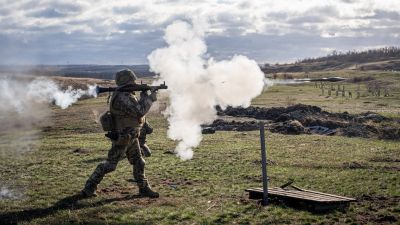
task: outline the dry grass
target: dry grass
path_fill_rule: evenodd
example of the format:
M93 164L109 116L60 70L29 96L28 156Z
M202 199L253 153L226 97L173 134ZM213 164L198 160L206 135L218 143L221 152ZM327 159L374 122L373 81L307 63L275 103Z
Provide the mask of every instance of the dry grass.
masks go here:
M263 209L254 201L248 200L244 189L261 185L259 142L259 132L218 132L213 135L205 135L201 145L195 149L194 160L182 161L173 155L164 153L174 148L175 143L167 138L167 121L156 111L148 118L156 131L147 138L154 154L147 161L146 172L155 189L161 193L161 199L144 199L136 197L137 189L130 181L132 168L126 160L121 162L116 171L105 178L99 187L100 193L98 198L81 199L76 195L95 166L105 158L109 144L96 121L93 111L106 110L106 95L96 99L83 100L65 110L52 108L53 125L45 127L41 135L39 148L23 155L17 159L1 156L0 173L3 181L14 181L14 186L22 188L24 196L17 200L0 200L0 224L12 223L29 224L266 224L369 224L388 224L399 222L399 160L400 151L398 141L311 135L286 135L267 133L268 158L275 163L269 166L270 186L278 186L293 177L297 186L315 190L358 198L358 202L352 204L349 209L320 214L295 209L282 205L271 205ZM397 99L373 98L356 100L324 97L311 85L273 87L254 100L254 104L264 106L287 105L287 97L292 102L318 105L327 110L357 112L376 109L375 102L386 103L394 108L387 109L382 105L383 112L395 115L398 111L397 105L391 103ZM75 151L79 148L86 151Z

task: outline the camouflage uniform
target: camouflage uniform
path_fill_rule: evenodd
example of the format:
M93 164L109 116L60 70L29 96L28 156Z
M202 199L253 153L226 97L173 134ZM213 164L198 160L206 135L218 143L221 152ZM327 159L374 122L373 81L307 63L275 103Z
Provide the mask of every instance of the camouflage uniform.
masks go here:
M138 102L137 98L131 93L114 91L110 104L110 111L113 116L118 137L118 140L112 140L112 145L108 153L107 160L99 164L87 181L85 187L81 192L86 196L90 196L95 195L96 188L106 174L115 170L119 161L126 157L133 166L133 176L139 188L139 192L142 196L153 197L158 197L158 193L153 191L151 189L144 172L145 162L140 147L139 141L140 131L145 121L145 116L154 101L156 101L156 94L155 92L150 95L141 92L141 97ZM136 79L132 71L124 70L116 74L117 85L120 86L127 84L127 82L119 82L119 78L124 75L118 76L118 74L124 72L133 75L133 81ZM128 79L128 83L132 81Z
M152 133L153 131L153 129L147 121L148 120L146 120L140 132L139 141L140 146L142 154L146 157L150 157L151 155L151 150L146 143L146 139L147 135Z

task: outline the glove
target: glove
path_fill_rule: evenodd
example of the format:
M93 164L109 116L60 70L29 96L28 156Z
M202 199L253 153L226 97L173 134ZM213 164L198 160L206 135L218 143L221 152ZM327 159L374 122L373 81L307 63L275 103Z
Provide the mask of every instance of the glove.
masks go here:
M145 134L151 134L153 132L153 128L149 125L147 121L146 121L143 126L143 128L145 132Z
M154 102L157 101L157 91L152 91L150 95L149 94L150 99Z
M141 92L140 93L140 98L144 98L148 97L148 95L147 91L143 91Z

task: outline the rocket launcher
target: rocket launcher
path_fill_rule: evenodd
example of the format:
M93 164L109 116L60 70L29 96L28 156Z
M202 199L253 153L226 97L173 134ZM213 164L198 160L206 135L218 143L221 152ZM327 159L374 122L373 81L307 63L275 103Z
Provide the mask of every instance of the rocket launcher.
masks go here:
M119 87L101 87L97 86L96 89L96 93L98 94L106 92L115 92L113 91L126 92L145 91L149 91L149 90L153 92L162 89L168 89L168 86L165 85L165 81L164 83L158 86L153 86L141 83L142 84L130 84Z

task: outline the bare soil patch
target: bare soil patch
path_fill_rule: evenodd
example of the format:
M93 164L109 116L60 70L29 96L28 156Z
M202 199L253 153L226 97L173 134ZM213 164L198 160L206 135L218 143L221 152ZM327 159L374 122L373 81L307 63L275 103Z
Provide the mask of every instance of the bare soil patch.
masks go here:
M366 223L387 224L394 224L398 223L400 219L399 214L394 211L389 213L386 209L390 206L396 207L400 201L400 197L396 196L392 197L376 196L364 195L359 199L357 204L368 209L371 212L376 212L372 213L361 212L357 214L357 222L368 224Z

